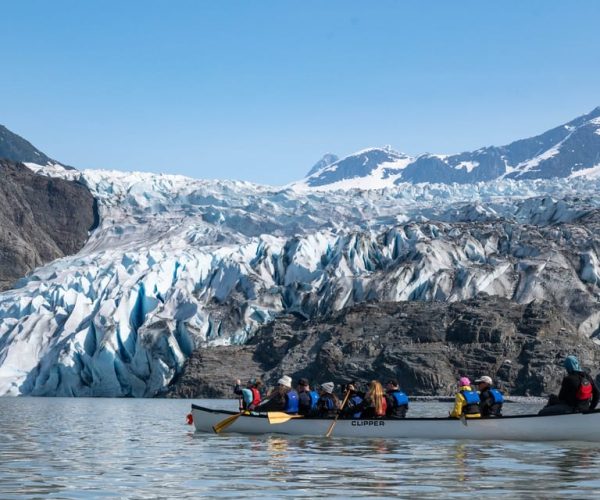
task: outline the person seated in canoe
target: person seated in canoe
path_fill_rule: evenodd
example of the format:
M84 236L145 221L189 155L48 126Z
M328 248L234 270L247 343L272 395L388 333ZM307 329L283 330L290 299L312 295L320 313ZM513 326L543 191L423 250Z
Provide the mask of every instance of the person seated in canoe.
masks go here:
M361 405L365 397L365 393L357 389L357 383L353 380L342 386L342 392L344 396L348 393L348 398L345 407L341 409L340 417L344 418L357 419L361 417Z
M320 396L317 404L316 415L321 418L332 418L337 416L340 405L339 400L334 393L335 384L332 382L327 382L320 385Z
M234 393L240 397L240 411L245 410L252 411L261 403L261 396L260 389L262 386L262 380L253 378L247 382L246 387L242 388L240 379L237 379L234 389Z
M274 411L282 411L291 414L297 414L299 409L298 393L291 388L292 381L291 377L283 375L278 381L277 387L272 390L265 401L255 408L255 411L261 412Z
M542 415L554 415L559 414L590 411L595 409L599 401L600 393L596 384L591 376L581 368L577 357L570 355L566 357L563 365L568 374L563 378L558 396L551 394L547 405L537 414Z
M480 401L479 406L481 416L485 418L490 417L502 417L502 408L504 399L502 392L497 389L492 387L493 382L490 376L482 376L474 381L478 388Z
M481 416L479 406L480 399L478 393L472 389L470 380L466 377L461 377L458 382L458 391L455 396L455 404L453 409L449 414L449 418L480 418Z
M395 419L404 418L408 410L409 400L408 396L400 390L398 380L392 379L386 383L386 392L385 397L387 404L386 417Z
M361 418L372 419L385 417L387 409L387 403L382 384L376 380L372 380L369 384L369 388L362 403L357 408L361 413Z
M300 378L298 382L296 390L298 394L299 406L298 414L305 416L311 416L316 413L317 407L317 403L320 397L317 391L310 389L308 378Z

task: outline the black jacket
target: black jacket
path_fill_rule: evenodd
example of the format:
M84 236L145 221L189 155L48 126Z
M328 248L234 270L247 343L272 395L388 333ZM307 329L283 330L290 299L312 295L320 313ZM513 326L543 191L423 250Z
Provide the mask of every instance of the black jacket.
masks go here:
M299 408L298 414L305 416L308 416L314 413L312 407L312 400L309 392L304 391L302 392L298 392Z
M558 395L558 399L572 408L577 411L586 411L595 409L600 398L600 392L594 381L590 375L584 372L573 372L564 377L562 382L560 391ZM592 397L591 401L579 401L576 396L578 390L583 378L585 378L592 384Z
M266 400L255 408L255 411L259 412L274 411L285 411L287 404L287 390L277 390L270 394Z

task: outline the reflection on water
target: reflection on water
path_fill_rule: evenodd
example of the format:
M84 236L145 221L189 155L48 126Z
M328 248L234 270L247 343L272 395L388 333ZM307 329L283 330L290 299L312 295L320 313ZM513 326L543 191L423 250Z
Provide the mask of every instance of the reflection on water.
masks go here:
M211 497L236 498L248 496L249 490L266 498L362 497L383 498L394 496L427 498L470 497L474 495L511 498L593 497L600 486L600 446L577 443L550 443L423 441L375 439L366 440L310 438L304 437L215 435L196 433L184 424L190 401L172 400L145 400L0 398L0 498L89 498L101 496L119 498L186 498ZM434 414L447 411L447 406L436 403L415 403L410 412Z

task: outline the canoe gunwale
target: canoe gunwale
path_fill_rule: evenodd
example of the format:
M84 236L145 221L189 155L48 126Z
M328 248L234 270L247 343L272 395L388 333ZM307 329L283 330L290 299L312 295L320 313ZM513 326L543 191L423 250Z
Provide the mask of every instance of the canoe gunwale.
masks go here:
M523 415L511 415L499 417L490 417L494 419L510 420L515 419L542 418L581 415L586 415L600 413L600 409L596 409L592 411L583 413L579 412L569 413L565 414L551 415L525 414ZM388 418L378 419L376 420L391 421L447 421L451 419L450 417L405 417L407 418L400 419ZM239 411L235 411L210 408L194 404L192 404L192 409L205 412L226 415L235 415L239 413ZM256 413L244 414L243 417L248 418L254 418L263 419L268 418L266 411L265 413ZM305 417L311 420L333 420L333 417L331 418ZM476 419L467 419L467 421L476 420L481 420L478 418Z

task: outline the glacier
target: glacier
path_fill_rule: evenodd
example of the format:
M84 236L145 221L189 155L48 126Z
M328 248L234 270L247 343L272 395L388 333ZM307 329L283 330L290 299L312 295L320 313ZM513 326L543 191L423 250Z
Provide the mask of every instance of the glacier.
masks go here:
M28 165L42 175L57 176L85 184L99 202L100 223L80 252L38 268L0 296L0 395L151 397L162 392L196 348L243 343L254 335L258 328L285 312L311 319L364 301L463 300L485 293L518 301L549 300L573 311L580 335L598 335L600 287L599 243L595 223L600 212L600 179L583 178L539 180L502 179L474 184L401 184L380 189L310 190L271 187L236 181L206 181L171 175L66 169Z

